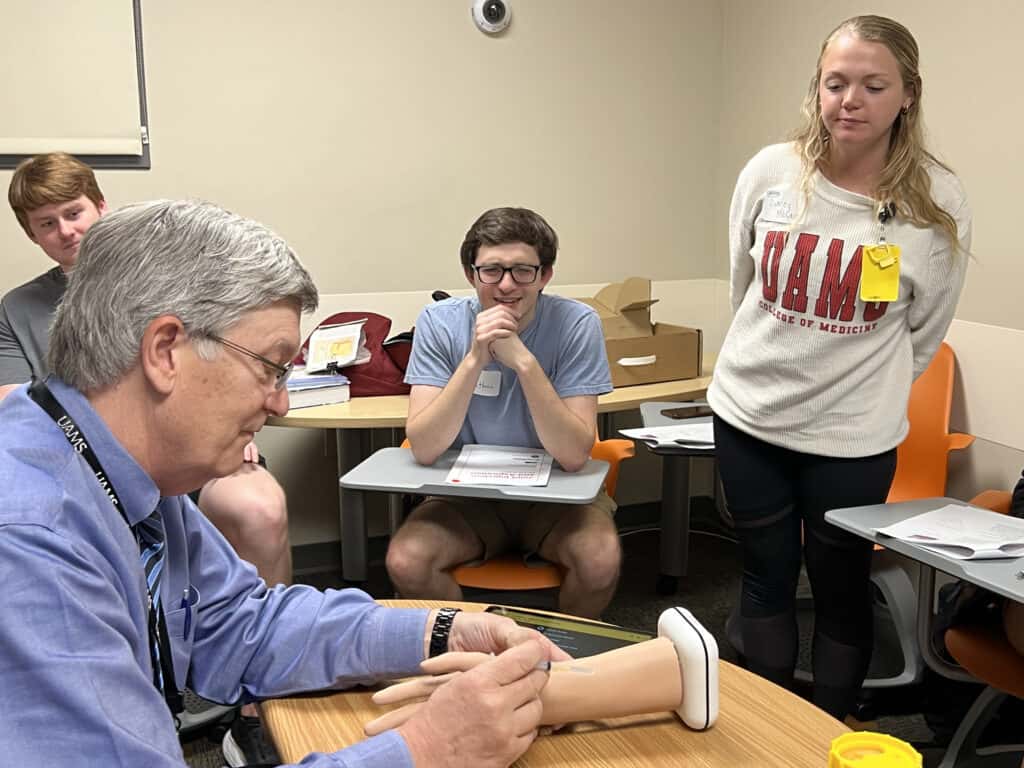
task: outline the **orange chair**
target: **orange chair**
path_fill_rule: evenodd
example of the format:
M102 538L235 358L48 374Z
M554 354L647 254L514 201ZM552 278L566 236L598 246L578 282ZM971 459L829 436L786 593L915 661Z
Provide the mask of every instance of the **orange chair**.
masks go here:
M497 557L481 563L460 565L452 571L452 575L461 586L479 589L502 591L527 591L559 587L562 580L562 571L559 566L545 561L529 565L525 563L521 555L513 553ZM608 462L609 470L605 480L605 488L609 496L614 497L617 485L619 466L622 460L635 455L635 446L632 440L618 439L606 439L595 442L590 457Z
M456 582L465 587L502 591L529 591L559 587L563 578L560 567L545 561L527 565L521 555L509 554L476 564L459 565L451 572ZM617 485L620 462L635 455L635 445L631 440L619 439L596 440L590 457L608 462L609 469L605 479L605 489L609 496L614 497ZM410 447L407 439L402 442L402 447Z
M949 432L949 419L952 403L955 366L955 357L951 347L943 341L928 367L913 384L908 405L908 417L910 429L906 438L897 448L897 467L887 500L890 503L914 499L944 496L946 488L949 451L967 448L976 438L967 434Z
M952 403L955 368L955 356L951 347L943 341L928 367L912 385L908 406L909 433L897 449L897 466L887 499L889 503L921 498L945 496L948 471L948 452L968 447L976 438L967 434L949 432L949 420ZM925 665L916 639L917 593L915 579L916 567L908 568L905 558L876 545L872 565L871 580L883 597L894 626L903 666L897 673L869 677L864 684L867 688L900 686L920 681Z
M999 765L1019 765L1022 755L1020 745L1005 748L987 747L982 757L978 751L978 738L1008 694L1024 700L1024 657L1016 651L1006 638L1001 626L981 625L966 625L951 627L944 635L946 647L950 654L965 670L988 686L975 702L957 730L939 768L952 768L963 765L985 765L988 757ZM986 491L971 499L972 504L1006 514L1009 510L1011 494L1003 491Z

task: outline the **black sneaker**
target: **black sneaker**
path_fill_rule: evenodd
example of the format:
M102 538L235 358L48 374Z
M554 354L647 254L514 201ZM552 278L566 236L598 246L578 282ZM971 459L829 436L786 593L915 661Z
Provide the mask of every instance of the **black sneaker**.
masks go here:
M276 750L264 731L259 718L239 715L232 723L229 730L225 734L222 744L222 752L227 765L233 768L242 768L246 766L279 766L282 761Z

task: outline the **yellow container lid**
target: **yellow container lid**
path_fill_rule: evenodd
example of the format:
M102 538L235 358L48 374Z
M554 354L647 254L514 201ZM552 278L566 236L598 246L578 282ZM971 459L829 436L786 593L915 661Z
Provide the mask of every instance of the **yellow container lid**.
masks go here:
M888 735L866 731L858 731L842 735L832 741L828 761L828 768L922 768L923 762L921 754L906 742Z

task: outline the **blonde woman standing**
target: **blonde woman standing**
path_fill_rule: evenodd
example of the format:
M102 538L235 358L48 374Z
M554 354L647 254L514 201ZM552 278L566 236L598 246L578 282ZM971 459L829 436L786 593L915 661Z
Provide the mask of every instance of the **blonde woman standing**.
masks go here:
M895 470L896 448L908 431L906 412L911 382L926 368L951 322L964 279L970 240L970 212L958 178L924 148L917 44L907 29L891 19L860 15L843 22L825 39L803 108L805 123L792 143L768 146L751 159L737 180L730 212L731 292L734 315L707 397L715 412L716 442L725 494L742 545L744 568L740 613L744 648L752 670L782 685L791 685L798 644L794 596L803 552L816 606L813 663L815 703L841 720L849 712L866 673L873 641L869 575L871 544L824 522L828 509L884 502Z

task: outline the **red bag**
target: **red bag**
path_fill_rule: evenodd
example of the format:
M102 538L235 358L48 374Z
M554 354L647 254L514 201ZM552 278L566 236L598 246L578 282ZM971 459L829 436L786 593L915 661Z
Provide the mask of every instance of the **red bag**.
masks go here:
M366 348L371 354L370 362L358 365L351 365L338 370L350 379L350 391L352 397L409 394L410 386L404 383L403 378L411 349L412 331L401 334L385 343L392 324L389 318L370 312L343 312L332 315L321 322L320 326L346 323L366 319L363 328ZM298 365L304 363L310 340L307 336L295 361Z

